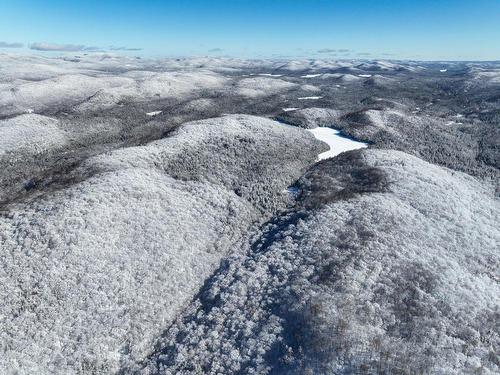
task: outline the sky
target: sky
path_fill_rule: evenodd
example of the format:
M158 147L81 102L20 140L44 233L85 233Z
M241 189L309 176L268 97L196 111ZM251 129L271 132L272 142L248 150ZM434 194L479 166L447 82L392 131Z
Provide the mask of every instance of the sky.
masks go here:
M47 0L43 1L13 0L0 0L0 51L20 51L51 54L109 51L152 57L206 55L252 58L276 57L339 58L439 60L500 60L500 0L256 0L86 0Z

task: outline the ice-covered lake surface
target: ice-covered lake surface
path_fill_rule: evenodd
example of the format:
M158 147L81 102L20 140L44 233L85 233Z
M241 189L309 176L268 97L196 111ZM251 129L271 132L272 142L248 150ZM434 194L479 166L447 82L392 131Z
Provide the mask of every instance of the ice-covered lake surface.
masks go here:
M162 111L154 111L146 113L147 116L152 117L162 113Z
M329 144L330 150L322 153L318 155L318 160L321 160L331 158L343 152L362 148L366 148L368 146L366 143L355 141L349 138L340 135L340 131L331 128L323 127L319 127L309 130L317 139Z
M317 100L322 98L322 96L309 96L307 97L302 97L296 98L299 100Z

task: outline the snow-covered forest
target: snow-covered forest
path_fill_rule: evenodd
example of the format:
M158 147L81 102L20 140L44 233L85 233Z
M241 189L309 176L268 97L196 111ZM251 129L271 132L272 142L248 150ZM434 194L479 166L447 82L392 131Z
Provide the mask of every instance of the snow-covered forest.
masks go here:
M435 63L390 61L203 58L149 59L100 53L47 57L0 53L0 374L499 374L500 271L500 216L500 63Z

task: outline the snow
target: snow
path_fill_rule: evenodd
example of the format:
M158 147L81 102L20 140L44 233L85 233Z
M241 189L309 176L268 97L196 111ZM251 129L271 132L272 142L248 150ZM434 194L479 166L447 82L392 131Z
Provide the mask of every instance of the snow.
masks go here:
M64 109L74 107L76 111L95 110L112 107L125 100L136 102L155 98L182 98L201 90L208 89L216 89L225 85L229 79L217 73L204 69L195 71L155 72L137 69L133 64L131 70L114 74L103 74L97 70L102 67L94 63L89 65L94 70L89 70L79 63L77 69L73 62L72 69L63 69L64 64L58 69L52 69L48 72L50 65L45 65L39 68L39 64L33 64L29 74L29 68L23 65L18 68L13 62L2 59L0 63L0 114L11 116L31 111L40 112L56 106ZM123 69L123 65L115 68ZM26 81L25 77L33 79ZM38 68L42 71L37 72Z
M483 365L483 374L499 374L498 362L492 352L492 342L496 342L500 289L497 280L499 231L497 222L499 202L485 186L470 176L431 164L404 153L392 150L363 149L315 165L299 180L299 206L267 225L243 256L230 259L209 282L176 324L165 332L156 351L140 374L176 374L186 373L186 368L204 369L198 373L221 374L243 373L248 374L369 374L410 373L415 369L426 374L474 374Z
M144 71L138 72L133 71L126 74L127 78L132 81L127 84L102 90L81 105L76 108L81 111L92 110L111 107L124 100L142 101L161 98L184 98L201 90L208 89L216 89L222 87L227 81L227 79L216 73L209 71L187 72L166 72L162 73L146 72Z
M260 76L275 77L280 77L284 75L280 74L274 74L266 73L257 74Z
M154 111L146 113L146 115L152 117L162 113L161 109L160 111Z
M299 97L298 100L317 100L322 98L322 96L310 96L306 97Z
M287 121L295 126L299 126L304 128L311 129L319 127L328 127L337 122L342 114L341 112L330 108L312 107L308 107L310 108L298 109L296 111L290 112L287 116Z
M322 74L322 79L329 79L331 78L339 80L342 82L344 82L348 83L358 81L362 79L356 75L350 74L332 73Z
M200 99L195 99L186 104L186 109L189 109L195 111L208 111L216 107L216 103L211 99L206 98L202 98Z
M142 146L122 148L88 158L72 172L77 180L45 193L42 197L10 206L8 215L0 215L0 353L0 374L10 374L12 369L19 369L18 374L65 374L116 373L121 363L143 359L153 347L153 342L193 297L235 243L259 217L259 213L288 198L280 192L298 179L303 171L313 162L322 145L302 129L255 116L235 115L186 123L169 136ZM33 114L5 120L0 125L0 150L14 150L27 146L41 148L47 142L63 142L56 120ZM86 366L96 371L78 371Z
M500 83L500 69L495 69L491 71L483 71L475 73L474 74L473 76L475 80L486 82L492 84L496 84Z
M478 170L470 161L494 157L495 133L485 128L483 154L476 150L473 129L463 129L469 108L452 107L417 117L410 114L419 100L387 99L382 90L371 91L366 84L390 82L373 72L398 69L399 65L377 62L368 67L321 75L322 84L364 82L364 87L353 86L354 100L320 92L320 88L288 82L277 74L253 74L251 80L240 79L243 67L252 72L294 70L296 78L307 72L331 71L342 64L325 61L267 62L212 59L165 59L153 64L143 59L135 61L105 55L62 59L31 57L15 58L0 54L0 196L3 211L0 219L0 374L55 374L142 373L119 368L151 358L151 373L367 373L417 371L423 373L500 373L491 348L498 339L496 326L500 294L495 277L498 263L498 201L486 182L390 149L400 149L442 165L472 173ZM500 71L480 71L469 76L467 88L478 78L477 85L500 82ZM216 118L222 112L279 113L292 127L261 118L234 114ZM329 126L338 123L357 139L371 139L375 148L343 152L368 145L345 138ZM271 218L292 197L297 205ZM238 93L259 99L244 100ZM99 109L123 105L107 112ZM428 65L437 73L440 65Z
M443 72L447 72L447 69L440 69L440 72L445 73Z
M334 157L340 153L348 151L367 147L366 143L355 141L345 137L341 136L339 131L335 129L324 127L319 127L312 129L308 129L317 139L329 144L330 150L322 153L318 155L318 160L322 160Z
M309 75L304 75L300 77L302 78L313 78L321 76L323 74L307 74Z
M236 92L239 95L248 97L253 98L266 96L279 93L280 92L288 90L297 86L296 84L279 79L264 77L255 77L253 78L246 78L239 81Z
M62 146L66 142L66 138L63 132L59 129L57 120L49 117L35 114L24 114L13 118L4 120L0 120L0 156L10 152L17 152L21 148L31 154L36 154L54 147Z
M359 77L365 78L369 78L373 76L370 74L360 74Z
M12 114L26 113L30 109L36 111L44 110L52 106L62 103L69 105L75 104L95 95L103 90L112 89L120 86L132 84L132 79L121 77L101 77L97 78L81 74L74 75L65 75L40 81L14 84L9 88L0 91L0 110L3 108L12 108Z

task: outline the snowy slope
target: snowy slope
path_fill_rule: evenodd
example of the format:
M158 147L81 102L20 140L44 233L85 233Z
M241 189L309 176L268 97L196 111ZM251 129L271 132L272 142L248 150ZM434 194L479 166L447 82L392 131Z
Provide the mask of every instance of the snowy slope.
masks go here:
M7 153L15 153L22 149L27 152L36 154L48 149L62 145L67 141L63 131L57 126L58 121L52 118L34 114L27 114L13 118L4 120L0 120L0 157L2 157Z
M72 172L75 176L92 176L61 189L49 192L35 200L14 204L0 218L1 247L0 298L3 302L0 308L0 374L111 373L130 361L141 360L151 349L153 341L191 299L201 285L252 224L262 220L261 212L271 211L286 198L281 191L295 181L323 148L308 132L268 120L250 116L229 116L184 125L172 136L141 147L126 148L91 159Z
M491 374L500 371L491 351L498 340L497 324L500 290L495 276L500 261L497 246L500 240L497 222L500 207L491 188L466 175L441 168L400 152L381 150L363 150L348 153L319 163L304 176L298 185L300 197L297 207L269 223L257 240L249 246L247 256L234 258L206 283L200 295L187 312L159 341L158 349L144 366L135 367L143 374L205 373L274 374L417 373L453 374L481 372Z

